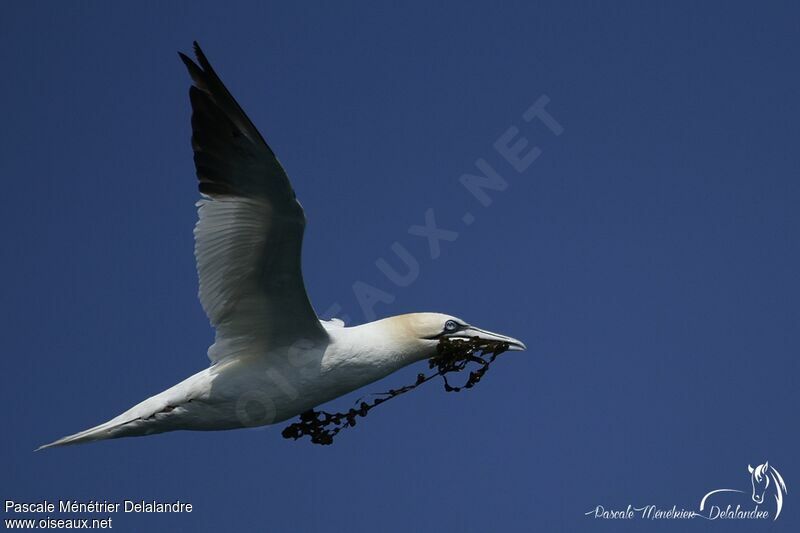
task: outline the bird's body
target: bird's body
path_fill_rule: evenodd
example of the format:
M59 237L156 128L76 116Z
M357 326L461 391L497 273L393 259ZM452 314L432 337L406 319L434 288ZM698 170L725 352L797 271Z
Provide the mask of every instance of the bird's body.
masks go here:
M200 66L181 54L194 82L190 92L195 160L202 198L198 203L199 220L195 229L195 251L200 281L199 298L216 332L215 342L207 351L212 365L172 387L141 402L108 422L46 445L41 448L121 437L146 435L176 430L222 430L277 423L387 376L402 367L434 355L439 339L476 337L510 344L511 349L525 349L521 341L475 328L454 317L437 313L406 314L348 328L339 321L319 321L309 302L300 270L300 255L305 218L286 175L271 150L216 75L200 49L194 45Z
M300 341L287 346L277 346L268 353L245 353L216 363L168 389L149 398L100 426L66 437L47 446L69 444L122 437L146 435L175 430L223 430L277 423L380 379L407 365L434 355L436 343L428 339L420 339L408 334L423 318L437 324L452 318L435 312L392 317L353 327L346 327L336 322L324 323L328 336L323 344L311 345Z

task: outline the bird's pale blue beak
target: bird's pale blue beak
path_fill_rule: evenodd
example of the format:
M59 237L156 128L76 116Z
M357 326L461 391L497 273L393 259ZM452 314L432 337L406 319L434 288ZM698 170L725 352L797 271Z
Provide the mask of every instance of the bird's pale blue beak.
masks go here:
M514 351L519 351L526 350L526 345L520 340L507 336L492 332L473 326L468 326L468 327L451 336L451 338L470 338L477 337L483 340L498 342L504 342L509 344L509 350Z

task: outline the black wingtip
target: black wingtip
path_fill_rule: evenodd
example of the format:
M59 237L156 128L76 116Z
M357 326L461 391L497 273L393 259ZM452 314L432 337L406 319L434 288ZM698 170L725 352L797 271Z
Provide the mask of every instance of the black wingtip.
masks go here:
M215 75L214 70L211 65L201 48L197 41L193 41L193 46L195 55L200 66L204 71Z
M189 73L192 80L197 86L205 88L206 86L204 79L204 74L200 67L189 57L181 52L178 51L179 57L186 67Z
M195 61L179 50L178 52L179 57L182 61L187 67L191 71L200 68ZM198 42L193 40L193 49L194 53L197 58L198 62L202 64L207 61L207 60Z
M206 58L205 55L197 41L193 41L193 49L196 57L201 64Z

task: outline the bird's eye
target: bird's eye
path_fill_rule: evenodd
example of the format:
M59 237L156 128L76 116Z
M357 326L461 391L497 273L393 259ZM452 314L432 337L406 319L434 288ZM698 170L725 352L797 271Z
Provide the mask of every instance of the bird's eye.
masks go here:
M456 331L458 328L458 323L453 320L447 320L444 327L445 331L450 332Z

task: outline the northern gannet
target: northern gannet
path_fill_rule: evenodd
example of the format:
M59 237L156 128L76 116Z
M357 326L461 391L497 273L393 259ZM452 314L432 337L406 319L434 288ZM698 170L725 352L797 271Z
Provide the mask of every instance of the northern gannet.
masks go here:
M382 378L407 365L433 356L441 338L478 338L508 343L513 351L526 349L521 341L475 327L458 318L440 313L416 313L391 317L348 328L339 320L319 320L308 299L301 272L301 247L306 219L286 174L269 146L215 73L196 41L194 47L197 63L179 52L193 82L189 92L192 109L192 145L199 184L198 221L194 229L196 262L199 279L199 298L215 332L215 340L208 352L210 366L170 388L147 399L105 423L39 447L44 448L130 436L140 436L176 430L222 430L277 423Z

